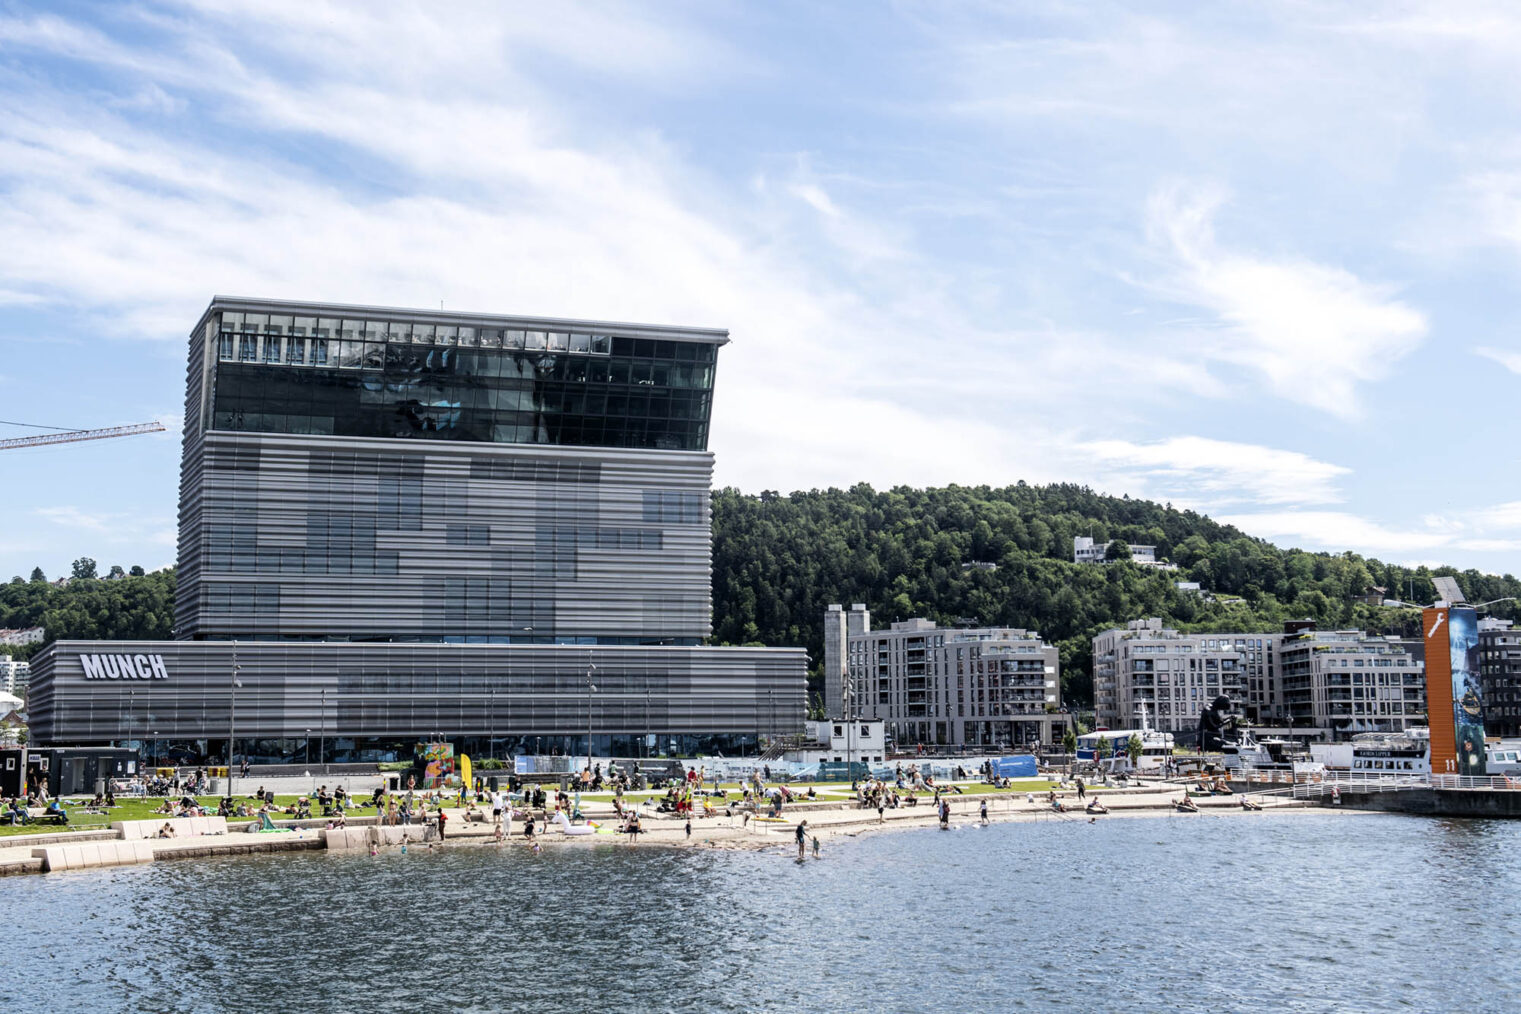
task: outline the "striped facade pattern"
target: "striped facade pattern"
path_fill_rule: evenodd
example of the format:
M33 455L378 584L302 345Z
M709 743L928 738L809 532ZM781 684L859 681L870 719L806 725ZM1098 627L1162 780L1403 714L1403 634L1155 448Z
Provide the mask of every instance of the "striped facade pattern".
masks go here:
M379 640L696 644L711 630L710 452L238 433L213 430L217 314L209 311L190 338L180 494L176 638L185 639ZM717 343L723 333L691 332L687 339Z
M708 452L428 443L377 439L212 433L204 434L186 470L176 636L187 639L478 640L529 642L696 643L710 633L711 579L709 490L713 456Z
M232 711L234 670L242 687L236 691L236 731L239 738L301 738L319 731L330 737L405 737L435 731L450 736L552 736L586 729L589 711L594 735L777 735L795 732L805 705L803 649L614 646L277 643L56 641L39 659L29 708L33 740L44 743L90 743L155 738L182 740L225 739ZM124 648L162 658L166 679L87 679L81 656L122 652ZM588 694L588 672L597 691Z

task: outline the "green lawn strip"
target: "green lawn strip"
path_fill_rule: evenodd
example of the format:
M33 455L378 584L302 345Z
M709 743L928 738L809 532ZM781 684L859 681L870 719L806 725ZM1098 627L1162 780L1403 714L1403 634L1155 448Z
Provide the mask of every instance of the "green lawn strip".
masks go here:
M171 816L156 811L163 803L162 797L117 797L117 805L104 814L83 813L83 808L66 803L70 818L68 826L44 823L15 826L0 826L0 837L57 833L69 830L106 830L113 822L135 820L173 820ZM345 810L347 817L373 816L377 812L373 806L366 805ZM201 796L196 799L213 815L222 798L217 796ZM282 809L295 804L298 795L276 796L276 803ZM293 819L294 815L281 812L270 812L270 818L275 821ZM230 825L248 823L257 817L232 817L227 819ZM320 808L313 804L313 819L320 819ZM252 797L238 797L239 802L252 804Z

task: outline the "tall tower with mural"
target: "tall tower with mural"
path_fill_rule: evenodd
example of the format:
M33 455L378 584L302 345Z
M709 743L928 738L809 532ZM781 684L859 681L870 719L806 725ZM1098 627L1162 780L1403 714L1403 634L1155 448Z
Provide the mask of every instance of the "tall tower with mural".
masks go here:
M1428 710L1431 741L1431 767L1433 774L1486 775L1486 766L1476 610L1465 602L1455 580L1447 577L1434 578L1439 596L1437 603L1423 610Z

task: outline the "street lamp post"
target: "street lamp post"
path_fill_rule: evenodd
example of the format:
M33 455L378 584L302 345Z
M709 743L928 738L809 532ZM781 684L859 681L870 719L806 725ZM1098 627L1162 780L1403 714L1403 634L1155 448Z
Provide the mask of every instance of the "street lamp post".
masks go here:
M847 747L847 771L854 790L856 783L854 772L854 750L855 722L853 717L855 696L854 689L854 676L847 676L843 689L845 712Z
M587 690L588 728L587 758L586 767L589 772L592 765L592 695L597 689L592 680L596 667L589 659L586 680Z
M321 692L320 730L319 755L319 765L323 765L323 773L326 774L325 765L325 745L326 713L327 709L326 704L327 691L325 687Z
M305 741L304 745L305 755L305 763L309 768L310 762L310 735L311 729L307 728L305 731Z
M234 796L235 760L235 713L236 691L242 685L238 677L241 668L237 661L237 642L233 641L232 676L230 685L229 714L228 771L228 797Z

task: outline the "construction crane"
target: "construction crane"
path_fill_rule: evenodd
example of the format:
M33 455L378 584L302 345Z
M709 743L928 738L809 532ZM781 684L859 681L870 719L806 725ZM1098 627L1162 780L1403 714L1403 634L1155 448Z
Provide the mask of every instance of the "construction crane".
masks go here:
M151 422L96 429L64 430L60 432L34 436L0 439L0 449L10 449L121 437L139 434L164 431L165 427L160 422Z

